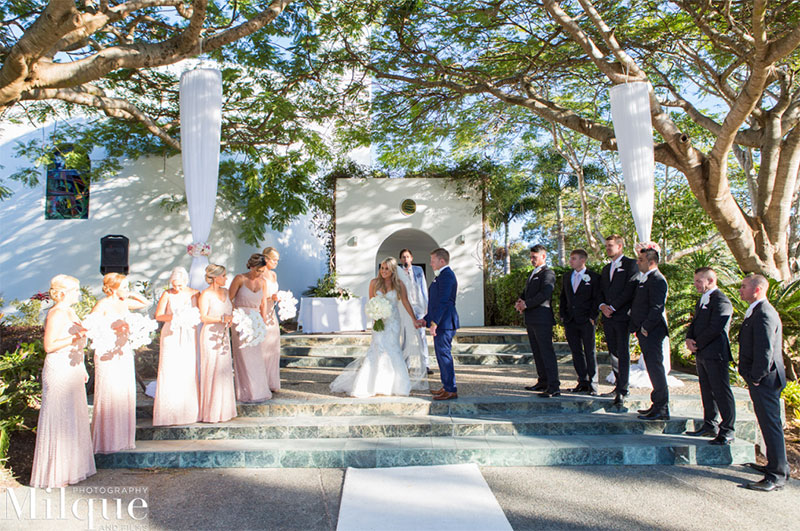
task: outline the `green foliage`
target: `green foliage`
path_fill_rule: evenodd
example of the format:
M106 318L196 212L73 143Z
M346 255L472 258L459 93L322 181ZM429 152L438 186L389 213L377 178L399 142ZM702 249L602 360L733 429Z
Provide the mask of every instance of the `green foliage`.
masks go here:
M6 352L0 356L0 459L4 458L7 450L9 434L15 431L34 429L41 402L41 389L40 374L43 366L45 354L42 342L37 340L30 343L24 343L18 346L14 351Z
M354 296L349 290L342 288L337 285L337 278L336 273L328 273L320 278L315 286L310 286L309 289L302 293L303 295L311 297L333 297L347 300Z
M800 382L788 380L786 386L782 391L781 396L784 400L787 411L789 415L800 419Z
M79 301L74 307L75 311L79 318L83 319L94 307L98 299L90 292L88 288L82 286L80 289L81 296Z
M42 315L43 305L43 300L29 299L22 301L15 299L10 302L16 308L16 313L9 315L6 320L9 325L14 326L38 326L44 324L44 316Z

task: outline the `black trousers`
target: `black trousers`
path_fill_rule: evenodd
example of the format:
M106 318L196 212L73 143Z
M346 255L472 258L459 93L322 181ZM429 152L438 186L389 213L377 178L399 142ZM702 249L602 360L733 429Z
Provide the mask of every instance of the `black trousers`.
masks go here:
M663 342L667 332L666 328L663 324L656 327L653 331L648 331L648 335L644 336L640 330L636 332L643 355L650 381L653 386L653 390L650 396L653 407L653 412L658 413L669 413L669 392L665 369L663 363L664 356L663 349Z
M696 362L704 414L704 424L707 429L718 431L721 436L731 437L734 433L736 416L735 407L735 400L729 382L728 362L720 359L706 359L698 356Z
M528 325L527 330L528 336L536 367L538 379L537 384L547 385L547 391L552 392L560 390L560 383L557 363L552 338L553 325L548 324L546 325Z
M616 381L615 388L615 392L622 395L627 395L629 387L630 363L630 342L629 321L625 320L618 321L604 318L603 322L607 345L610 356L612 368Z
M767 462L765 478L781 485L785 483L789 476L789 470L781 419L781 407L780 398L781 388L776 370L773 369L756 387L748 382L750 394L757 419L766 447Z
M573 322L569 322L565 324L565 332L567 341L572 354L573 364L577 374L579 385L586 385L596 392L598 391L598 375L595 344L595 326L589 321L583 324L577 324Z

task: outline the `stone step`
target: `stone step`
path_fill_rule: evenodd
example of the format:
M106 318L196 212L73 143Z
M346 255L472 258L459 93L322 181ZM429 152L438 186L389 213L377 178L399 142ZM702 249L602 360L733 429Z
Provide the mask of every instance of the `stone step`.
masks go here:
M612 398L565 394L560 397L546 398L535 396L526 397L490 396L461 397L455 400L439 401L416 397L378 397L362 399L344 397L309 400L275 399L256 404L237 404L238 417L322 417L345 416L433 416L461 417L510 414L519 415L536 415L566 413L626 413L649 407L650 401L646 395L635 395L629 398L622 409L612 405ZM675 394L670 397L670 410L673 415L696 417L703 411L700 396ZM740 415L753 413L752 405L746 391L738 389L734 391L737 411ZM152 418L152 400L137 404L137 418Z
M285 355L298 356L353 356L366 353L370 345L366 344L348 345L285 345L281 347L281 353ZM510 354L531 353L529 343L503 344L457 344L453 343L451 351L455 354ZM567 343L554 343L554 349L557 354L568 354L570 351ZM429 353L434 353L433 341L431 340L428 345Z
M533 354L528 352L516 354L453 354L454 365L530 365L535 364ZM344 367L364 355L366 351L358 355L342 355L326 356L318 354L297 356L293 355L281 354L280 367ZM607 352L598 352L597 357L598 364L607 364L611 361ZM556 352L559 361L566 361L571 363L571 356L570 352ZM437 365L435 354L431 352L429 362L434 369Z
M371 332L324 334L304 334L296 332L281 335L281 346L311 346L334 345L368 345L371 337ZM468 344L509 344L528 343L527 333L522 329L496 334L458 331L454 339L455 344L463 343Z
M333 417L242 417L226 422L211 424L198 423L184 426L154 427L149 419L139 421L135 440L273 439L354 438L480 436L511 435L562 435L647 434L655 433L678 434L701 427L703 420L686 417L673 417L668 421L645 421L638 419L634 413L610 413L601 412L592 414L504 415L456 417L442 416L343 416ZM740 415L735 428L737 438L756 442L756 417Z
M754 444L739 439L729 446L710 446L707 441L685 436L659 433L637 435L533 436L529 435L336 439L247 439L138 441L135 450L95 456L97 468L179 468L262 467L298 468L387 467L471 463L485 466L624 465L719 465L738 464L755 460Z

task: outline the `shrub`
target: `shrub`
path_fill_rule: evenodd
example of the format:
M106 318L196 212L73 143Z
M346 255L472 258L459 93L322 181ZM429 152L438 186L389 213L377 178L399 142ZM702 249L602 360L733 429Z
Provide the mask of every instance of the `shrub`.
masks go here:
M36 340L30 343L24 343L11 352L6 352L0 356L0 459L5 458L10 432L34 429L37 420L41 401L41 385L40 374L43 366L45 354L42 341Z
M339 287L336 274L335 272L330 272L320 278L315 286L311 286L302 294L311 297L333 297L345 299L349 299L354 296L349 290Z
M784 400L787 412L789 416L797 418L800 417L800 382L788 380L786 386L783 390L781 395Z

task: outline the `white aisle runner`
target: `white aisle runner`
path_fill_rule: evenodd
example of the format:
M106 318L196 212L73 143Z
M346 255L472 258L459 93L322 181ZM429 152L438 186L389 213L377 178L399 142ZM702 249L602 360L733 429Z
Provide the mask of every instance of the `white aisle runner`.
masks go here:
M429 530L444 531L495 531L512 529L493 493L475 464L365 469L347 468L342 492L337 531L370 531L374 530L421 531Z

